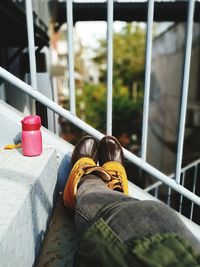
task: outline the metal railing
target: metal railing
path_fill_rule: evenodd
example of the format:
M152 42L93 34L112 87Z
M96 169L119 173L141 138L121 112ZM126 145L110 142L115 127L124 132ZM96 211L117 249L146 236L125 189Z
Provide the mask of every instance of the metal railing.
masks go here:
M69 75L69 85L70 91L69 89L70 95L70 110L71 114L75 115L76 113L75 91L74 72L74 58L73 39L73 7L72 0L66 0L66 4L67 20L67 24L68 42L68 57Z
M158 189L162 184L166 185L169 189L178 192L182 198L186 198L200 207L200 197L195 194L195 188L192 190L187 189L184 185L184 177L181 168L184 136L188 89L190 65L192 41L192 34L195 0L188 0L188 14L186 38L186 44L184 65L182 91L178 137L178 143L176 163L175 179L164 174L146 162L146 158L148 129L149 105L150 82L151 66L152 44L153 14L154 16L154 0L148 0L148 7L147 32L145 74L145 88L144 103L143 118L142 141L142 152L141 159L125 149L124 150L125 157L130 161L160 181L154 186L158 194ZM27 28L30 60L31 86L16 77L1 67L0 68L0 77L12 84L56 113L62 116L84 131L100 140L104 135L77 117L75 116L76 112L74 76L73 31L73 0L66 0L68 31L68 50L69 72L70 109L70 112L64 109L37 91L37 83L35 57L35 51L33 25L32 6L30 0L26 0ZM112 89L113 63L112 39L113 23L113 0L108 0L107 3L107 59L107 133L112 135ZM146 190L150 192L153 188Z
M152 49L153 31L153 25L154 5L154 0L150 0L148 6L147 30L146 41L146 60L145 64L146 68L145 73L145 84L144 95L143 114L143 118L142 137L141 156L143 160L146 160L147 142L148 126L149 110L149 106L150 86L151 66Z
M162 183L162 182L159 181L154 183L146 188L145 187L145 191L149 193L158 199L164 201L168 206L172 206L175 209L180 213L185 215L191 220L195 219L193 220L197 221L197 218L193 218L194 212L194 202L190 201L184 199L183 195L177 196L172 198L172 188L169 187ZM184 186L188 188L195 194L197 191L197 186L198 178L200 178L200 159L198 159L181 169L180 174L180 179L182 186ZM171 174L168 179L174 179L175 174ZM199 216L199 207L197 211L198 213L198 218ZM176 202L177 203L173 203L175 198ZM188 208L189 205L189 210Z
M31 84L34 89L38 88L37 87L37 75L36 62L35 47L34 32L33 15L32 4L32 0L26 0L26 10L27 28L28 39L29 57L29 64L30 68Z
M183 151L184 136L185 130L186 112L187 108L187 102L189 83L190 66L191 58L192 41L193 27L194 10L195 6L195 0L189 0L188 3L188 19L187 24L186 39L185 52L184 63L184 67L182 83L181 108L180 106L180 108L178 137L177 155L176 160L176 174L175 178L178 184L180 184L180 178L182 161Z

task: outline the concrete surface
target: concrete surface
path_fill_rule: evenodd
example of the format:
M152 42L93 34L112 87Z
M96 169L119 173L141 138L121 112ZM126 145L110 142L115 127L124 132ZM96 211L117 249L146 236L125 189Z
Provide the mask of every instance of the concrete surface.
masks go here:
M26 267L32 266L35 258L38 254L40 246L44 236L47 223L50 217L53 200L53 194L57 180L59 191L63 191L70 169L70 160L73 146L58 137L44 128L42 128L42 132L44 147L44 152L40 157L30 158L23 157L19 150L14 150L6 151L1 148L5 145L20 139L21 125L22 114L0 100L0 123L1 127L0 136L0 198L3 200L0 204L0 267L11 267L13 266ZM60 197L54 211L40 256L37 260L36 267L57 267L72 266L74 255L78 241L78 236L75 230L73 213L65 209ZM129 182L130 195L141 200L150 199L154 198L133 184ZM200 227L180 215L181 218L196 236L200 239Z
M46 230L47 224L50 218L53 205L54 194L57 177L57 168L56 153L55 149L50 146L44 146L42 155L35 157L24 157L22 154L20 149L8 150L0 149L0 235L0 267L27 267L32 266L39 251L42 239Z
M0 123L1 127L0 134L0 148L3 148L6 144L13 143L19 143L21 140L21 121L23 118L23 114L18 111L4 102L0 100ZM57 153L58 171L58 179L59 191L62 191L67 179L71 166L70 167L71 154L73 149L73 145L65 141L54 134L45 128L41 126L42 132L43 144L49 144L56 149Z
M61 194L57 202L49 229L48 233L45 238L42 248L40 256L37 261L36 267L73 267L73 261L77 247L79 239L78 235L75 228L74 221L74 213L71 211L65 208L63 204Z
M72 267L79 240L78 232L77 234L74 223L74 212L70 211L65 208L62 202L62 197L60 196L56 205L50 226L45 238L42 248L40 256L37 260L36 267ZM129 194L133 197L142 200L152 200L159 201L153 197L145 192L141 189L130 182L129 183ZM195 224L186 218L177 213L183 221L196 237L200 240L200 228Z

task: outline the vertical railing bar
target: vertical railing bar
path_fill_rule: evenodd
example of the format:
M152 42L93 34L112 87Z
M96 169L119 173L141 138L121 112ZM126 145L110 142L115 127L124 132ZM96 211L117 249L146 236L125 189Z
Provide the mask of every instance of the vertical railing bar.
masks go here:
M35 89L37 89L37 75L36 64L35 49L34 30L33 14L32 5L32 0L26 0L26 12L27 30L28 39L29 55L29 62L30 70L31 82L31 86Z
M183 196L182 194L181 194L180 200L179 211L181 214L182 210ZM183 172L182 177L182 181L181 185L184 186L185 180L185 172Z
M194 179L193 186L193 191L191 192L195 193L196 189L197 176L198 166L197 164L195 167ZM190 220L192 220L193 216L194 202L192 202L190 214Z
M158 187L155 188L155 192L154 196L158 199Z
M194 161L193 162L181 169L181 172L185 171L192 168L193 167L199 164L200 163L200 159Z
M171 191L172 191L171 187L168 187L168 191L167 204L169 207L171 204Z
M113 0L108 0L107 5L107 133L108 135L112 135L112 101L113 83L113 11L114 7Z
M38 101L53 111L67 119L75 125L92 136L94 136L97 140L101 140L103 138L103 134L83 121L77 117L73 116L71 113L54 102L47 97L40 93L36 90L32 90L32 87L1 67L0 68L0 77L8 82L13 85L20 90L26 93L30 96ZM169 179L169 177L154 167L124 148L123 149L125 158L138 166L148 173L168 186L172 187L172 189L179 193L184 195L187 198L195 202L200 207L200 197L196 195L186 188L182 186L177 184L173 179Z
M152 49L153 29L154 6L154 0L149 0L148 5L148 13L147 24L146 45L146 51L145 72L145 82L144 95L143 112L143 116L142 135L141 154L141 158L145 161L146 161L147 141L148 127L149 107L150 84L151 66Z
M187 22L186 41L185 51L184 66L183 75L182 90L181 103L180 112L180 116L178 134L177 156L176 161L176 178L175 178L178 184L180 184L181 167L182 163L183 146L184 140L185 124L186 114L187 104L188 90L189 84L190 64L191 57L192 41L193 21L194 12L195 4L195 0L191 0L189 1L188 2L189 6L188 7L188 18Z
M68 73L69 79L68 77L69 83L69 88L70 106L70 110L71 114L75 115L76 114L75 101L75 91L74 72L74 57L73 38L73 1L71 0L66 0L66 5L67 23L67 34L68 52Z

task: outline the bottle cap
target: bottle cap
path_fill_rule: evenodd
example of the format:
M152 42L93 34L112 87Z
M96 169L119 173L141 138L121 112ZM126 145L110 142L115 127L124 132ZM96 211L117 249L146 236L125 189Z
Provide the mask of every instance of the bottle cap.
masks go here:
M31 116L27 116L21 121L22 125L22 130L26 131L30 131L39 130L41 126L41 120L40 116L36 115L29 115Z

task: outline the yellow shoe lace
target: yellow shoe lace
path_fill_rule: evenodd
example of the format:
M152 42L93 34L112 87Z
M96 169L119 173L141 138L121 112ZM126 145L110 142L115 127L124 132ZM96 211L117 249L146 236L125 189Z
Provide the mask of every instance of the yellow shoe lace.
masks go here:
M122 179L122 175L121 172L114 170L107 170L111 176L112 178L113 179L109 182L108 183L107 185L109 189L116 190L114 191L124 192Z

